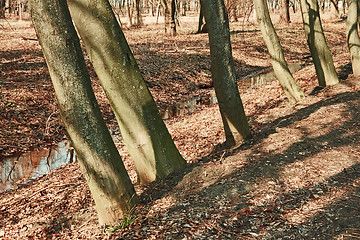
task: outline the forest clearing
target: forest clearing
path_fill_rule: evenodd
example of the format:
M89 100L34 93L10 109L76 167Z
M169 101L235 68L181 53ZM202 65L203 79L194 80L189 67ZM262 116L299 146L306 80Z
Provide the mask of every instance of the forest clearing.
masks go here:
M292 74L307 97L295 104L289 104L277 80L249 87L250 77L265 71L271 66L267 50L260 31L255 24L236 22L230 24L231 43L240 93L252 136L241 145L230 149L223 148L225 137L217 103L211 78L209 41L207 34L196 34L196 16L187 21L176 36L165 35L162 24L150 23L140 28L125 29L124 33L145 80L176 146L188 163L184 170L162 180L143 185L137 184L137 177L133 164L120 135L116 120L88 57L85 59L90 72L93 88L104 118L140 200L140 204L116 226L99 226L94 203L77 162L64 165L39 178L21 180L10 188L0 193L0 239L360 239L360 233L360 114L360 79L352 74L345 32L346 20L328 19L322 24L340 82L340 84L319 88L314 66L309 60L310 55L302 23L294 20L290 25L275 25L288 63L299 63L302 68ZM68 138L61 122L53 86L34 30L30 21L0 20L0 159L20 155L24 152L51 147Z

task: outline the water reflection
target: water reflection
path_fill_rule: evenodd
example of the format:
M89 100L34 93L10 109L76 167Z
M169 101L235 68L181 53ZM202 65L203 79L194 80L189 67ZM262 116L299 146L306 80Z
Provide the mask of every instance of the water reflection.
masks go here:
M63 141L56 146L51 148L35 151L24 153L17 157L13 157L5 159L0 162L0 191L2 191L15 187L16 183L17 182L22 179L33 179L41 176L48 173L53 169L59 168L61 165L66 164L72 162L76 160L74 150L71 146L69 141Z

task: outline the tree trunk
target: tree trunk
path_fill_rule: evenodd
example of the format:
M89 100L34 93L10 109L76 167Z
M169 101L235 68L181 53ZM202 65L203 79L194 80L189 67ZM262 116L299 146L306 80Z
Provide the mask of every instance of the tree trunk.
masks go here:
M161 0L161 3L164 11L165 25L165 33L171 35L171 36L175 36L176 34L176 25L175 21L176 9L176 1L174 0Z
M136 8L136 26L142 26L143 24L142 16L141 13L140 0L135 0Z
M205 20L203 7L202 5L202 1L200 1L200 13L199 18L198 29L197 33L208 33L207 25Z
M282 48L278 37L271 21L271 20L266 0L254 0L255 8L257 17L262 34L270 55L271 61L275 74L281 85L289 101L293 103L298 101L304 97L304 93L300 88L293 77L288 67L284 57Z
M171 32L171 13L170 9L168 5L168 0L160 0L161 2L162 8L163 6L164 16L165 32L166 34L170 34Z
M249 136L250 132L247 120L244 111L237 85L231 46L230 39L229 22L225 6L223 0L207 0L206 4L202 4L206 21L208 25L210 47L211 67L212 77L216 93L218 100L226 137L226 142L228 146L238 145L241 141Z
M305 32L307 40L315 67L318 79L319 85L322 86L337 84L339 81L334 65L331 52L328 47L323 31L319 14L319 8L318 4L316 0L300 0L301 8L304 25Z
M31 14L34 26L48 66L58 100L61 116L76 151L78 160L95 202L100 224L112 223L118 220L124 213L129 212L138 201L136 194L101 114L99 107L91 87L90 79L82 53L78 37L75 30L65 1L57 0L32 0L31 5Z
M117 118L123 139L132 158L138 174L139 181L142 183L148 183L157 179L166 177L173 172L183 168L186 162L181 156L176 147L165 125L160 116L156 105L147 87L134 57L128 45L124 35L115 17L107 0L68 0L69 7L73 19L88 52L96 72Z
M290 23L291 22L290 19L290 15L289 6L290 0L281 0L281 7L280 22L286 23Z
M127 11L129 22L129 26L133 26L133 13L132 0L127 0L126 3Z
M5 12L6 0L0 0L0 19L4 19L5 17Z
M171 0L171 17L170 30L170 34L171 36L175 36L177 32L176 27L176 21L178 20L177 17L177 7L176 0Z
M349 0L348 15L346 27L346 33L348 46L350 53L353 72L355 76L360 76L360 42L358 28L358 13L359 15L358 9L359 1L357 0Z

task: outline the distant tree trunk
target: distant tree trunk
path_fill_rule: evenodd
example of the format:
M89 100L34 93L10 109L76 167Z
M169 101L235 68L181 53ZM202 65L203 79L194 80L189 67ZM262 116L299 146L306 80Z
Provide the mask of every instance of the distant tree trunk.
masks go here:
M160 12L161 2L163 0L158 0L158 4L156 8L156 24L158 24L159 16L160 16Z
M225 6L223 0L207 0L206 4L202 4L206 21L208 25L210 47L211 67L212 77L224 126L226 138L226 142L228 146L238 145L241 141L249 136L250 132L246 116L245 115L242 102L239 93L237 84L230 40L229 22Z
M281 0L282 4L281 3L281 7L280 22L286 23L290 23L291 22L290 19L290 12L289 10L290 0Z
M334 65L331 53L329 49L324 35L319 13L319 6L316 0L300 0L301 8L304 25L305 32L308 43L318 79L319 85L322 86L337 84L339 81Z
M124 35L112 11L108 0L68 0L69 8L74 22L83 41L96 72L113 109L119 124L121 134L132 158L138 174L139 181L142 183L148 183L157 179L166 177L173 172L183 168L186 163L178 151L159 113L156 105L147 87L134 57L128 45Z
M6 3L5 5L6 1L7 0L0 0L0 19L4 19L5 17L5 9Z
M133 26L133 11L132 0L124 0L126 1L125 5L126 4L127 11L129 22L129 26Z
M143 25L143 22L141 13L140 0L135 0L136 8L136 26L140 26Z
M349 0L348 15L346 27L346 32L348 47L350 52L352 67L353 72L355 76L360 76L360 42L358 28L359 1L357 0Z
M31 0L31 15L36 32L46 60L58 100L61 116L76 151L78 160L95 202L100 224L112 223L118 220L124 213L129 212L138 201L135 191L104 121L92 89L90 79L82 53L78 37L75 30L65 1L59 0Z
M271 20L266 0L254 0L255 8L257 17L261 31L269 52L271 61L275 74L281 85L283 90L290 102L296 102L303 98L304 94L296 82L291 73L288 67L284 57L282 48L278 37L271 21Z
M165 33L170 35L175 36L176 34L176 25L175 20L176 8L176 4L175 0L161 0L161 3L164 11L165 27Z
M176 23L178 19L177 16L178 15L177 12L177 5L176 0L171 0L171 19L170 30L170 34L173 36L175 36L177 32L176 25L177 25Z
M198 29L197 33L208 33L207 25L205 20L203 6L202 1L200 1L200 13L199 18Z
M331 7L331 5L329 6L331 9L331 10L336 18L339 18L340 17L340 13L338 5L338 0L330 0L330 1L332 5Z

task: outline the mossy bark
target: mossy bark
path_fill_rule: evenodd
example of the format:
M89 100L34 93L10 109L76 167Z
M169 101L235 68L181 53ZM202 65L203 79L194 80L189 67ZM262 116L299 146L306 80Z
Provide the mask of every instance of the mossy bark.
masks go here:
M348 47L350 52L353 74L356 76L360 76L360 42L358 29L359 1L357 0L349 0L348 17L346 27L346 32Z
M165 125L160 116L156 105L146 85L139 68L122 31L113 13L110 5L107 0L68 0L69 7L73 20L84 43L87 51L97 74L116 116L124 142L134 162L140 183L148 183L166 177L173 172L183 168L186 163L178 151Z
M91 87L90 79L82 53L78 37L75 30L65 1L57 0L31 0L31 17L50 72L58 101L63 122L74 146L78 160L95 202L100 224L116 222L124 213L129 212L138 201L135 191L104 121L95 97Z
M279 81L282 88L290 102L294 103L298 101L304 97L304 93L300 88L293 77L286 63L281 45L271 20L267 4L267 2L263 0L254 0L256 14L257 18L263 37L268 49L270 55L270 59L276 76Z
M223 0L208 0L202 4L203 9L206 22L207 22L210 47L211 67L212 77L217 98L218 98L219 106L224 126L227 145L236 145L249 136L250 132L247 120L237 85L231 46L230 39L229 22L225 6Z
M331 52L328 47L324 34L320 18L319 11L319 6L317 0L300 0L302 15L306 37L308 43L315 68L318 79L319 85L322 86L337 84L339 81L334 65Z

